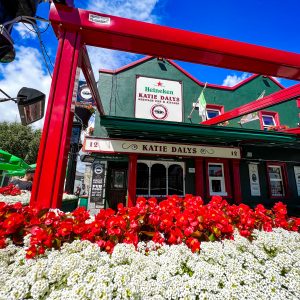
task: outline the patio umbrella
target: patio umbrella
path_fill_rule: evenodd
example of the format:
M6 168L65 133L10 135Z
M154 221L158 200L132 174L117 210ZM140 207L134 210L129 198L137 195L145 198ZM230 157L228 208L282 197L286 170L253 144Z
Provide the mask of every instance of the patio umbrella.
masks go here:
M8 162L4 162L0 161L0 170L7 171L16 171L25 170L31 167L24 161L20 158L16 156L9 154L11 155L9 160ZM6 153L8 153L7 151Z
M12 155L9 153L1 149L0 150L0 163L3 162L9 162L10 159Z

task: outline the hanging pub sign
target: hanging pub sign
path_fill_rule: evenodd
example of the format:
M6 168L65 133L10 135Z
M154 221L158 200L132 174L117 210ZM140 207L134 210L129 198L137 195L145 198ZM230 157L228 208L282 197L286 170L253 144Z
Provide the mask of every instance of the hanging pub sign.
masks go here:
M294 170L296 183L298 194L299 197L300 195L300 166L294 166Z
M135 111L135 117L138 118L169 121L182 122L182 114L183 116L182 107L182 82L180 81L169 80L139 76L136 76L136 88Z
M247 166L249 166L249 174L250 182L251 196L261 196L260 185L259 180L258 169L258 165L255 163L251 163Z
M99 205L104 205L104 191L106 172L106 166L104 163L96 162L92 164L92 179L91 183L90 200L91 203L95 203Z
M239 159L241 158L240 149L236 147L218 147L202 145L186 144L168 143L147 141L143 141L119 139L85 137L83 151L90 152L94 152L111 154L130 153L134 153L148 155L159 155L176 156L199 157L205 157L228 158Z
M81 81L79 83L77 97L77 104L81 105L90 106L88 105L95 106L95 102L93 98L90 90L88 86L85 82Z

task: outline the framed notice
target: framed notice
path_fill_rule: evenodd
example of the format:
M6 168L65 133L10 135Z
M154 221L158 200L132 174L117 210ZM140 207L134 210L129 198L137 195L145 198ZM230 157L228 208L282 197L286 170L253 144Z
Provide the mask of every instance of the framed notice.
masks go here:
M249 174L250 182L251 196L261 196L260 186L258 172L258 165L253 163L251 163L247 166L249 166Z
M298 194L299 197L300 195L300 166L294 166L294 171L295 175L296 183Z
M90 195L90 201L91 203L95 203L98 205L104 205L104 198L105 194L104 191L106 175L106 164L98 162L94 162L92 166L92 177Z
M182 122L182 117L183 113L182 108L182 82L178 81L154 78L145 77L141 76L136 76L136 87L135 110L135 117L138 118L169 121Z

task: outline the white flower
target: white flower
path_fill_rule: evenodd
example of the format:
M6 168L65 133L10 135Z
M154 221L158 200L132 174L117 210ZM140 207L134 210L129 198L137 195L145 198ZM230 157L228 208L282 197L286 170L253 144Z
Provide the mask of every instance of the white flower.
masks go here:
M70 299L74 300L81 299L210 299L300 299L300 234L275 228L273 232L254 231L255 239L251 242L235 233L235 240L225 240L221 242L205 242L201 244L202 251L198 254L192 253L184 244L172 246L158 245L152 242L138 244L137 251L132 245L120 244L116 246L112 255L100 251L98 246L87 241L81 241L77 240L70 244L64 244L60 251L54 250L47 251L45 256L30 260L25 260L25 250L10 244L7 248L0 250L0 299L46 299L55 300Z

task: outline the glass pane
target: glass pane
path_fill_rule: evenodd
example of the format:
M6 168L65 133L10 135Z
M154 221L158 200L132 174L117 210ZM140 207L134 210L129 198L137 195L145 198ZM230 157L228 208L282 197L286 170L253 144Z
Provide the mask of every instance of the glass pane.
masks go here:
M281 167L275 166L268 166L268 170L270 179L282 179L281 172Z
M113 187L116 188L125 188L125 171L114 171L114 175L113 182L114 182Z
M183 170L181 166L179 165L174 164L168 167L168 194L171 195L175 194L178 195L183 195Z
M143 163L138 163L137 166L137 182L136 191L137 195L148 195L149 191L149 168L147 164Z
M274 196L284 196L284 191L283 182L281 181L272 181L270 182L271 190L271 195Z
M160 195L166 195L166 169L164 165L160 164L153 164L151 168L151 189L150 194L159 196Z
M271 116L263 115L262 117L264 126L274 126L275 124L275 122L273 116Z
M223 177L223 169L221 164L209 164L208 169L209 167L209 176L212 177Z
M207 118L210 119L219 115L221 113L217 110L215 110L207 109Z
M222 180L215 179L211 180L211 192L216 193L222 192L222 188L221 181Z

